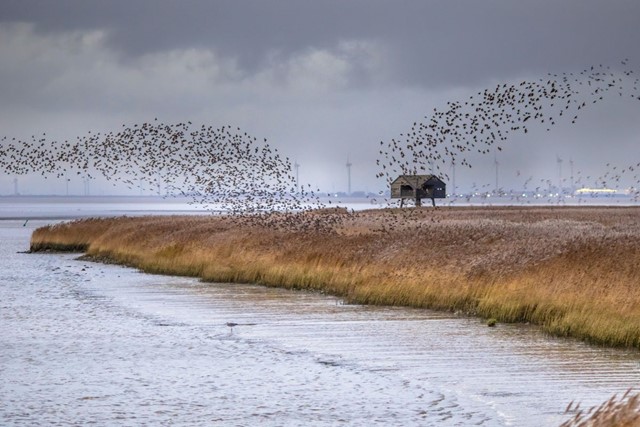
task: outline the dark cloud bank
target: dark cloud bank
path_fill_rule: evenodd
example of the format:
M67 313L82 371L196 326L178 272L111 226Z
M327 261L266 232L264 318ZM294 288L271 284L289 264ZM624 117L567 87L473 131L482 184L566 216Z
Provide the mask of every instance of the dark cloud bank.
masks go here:
M544 78L548 72L577 72L592 65L605 64L618 71L622 59L629 58L629 66L640 70L640 59L636 53L640 35L636 18L640 16L639 1L400 1L249 1L245 2L173 1L41 1L5 1L0 4L0 48L4 57L0 69L4 134L47 130L68 137L85 133L91 127L106 129L159 116L166 121L188 118L213 124L229 123L242 126L259 137L266 136L301 163L301 177L332 191L346 187L345 161L348 154L353 162L354 186L372 190L381 185L375 178L376 144L404 132L435 108L445 108L447 101L461 100L499 82ZM556 157L572 158L584 171L601 169L603 161L622 162L639 157L640 103L625 98L596 105L574 127L563 123L549 133L541 130L511 139L501 154L505 177L556 175ZM493 158L476 158L477 170L460 173L458 185L491 181Z

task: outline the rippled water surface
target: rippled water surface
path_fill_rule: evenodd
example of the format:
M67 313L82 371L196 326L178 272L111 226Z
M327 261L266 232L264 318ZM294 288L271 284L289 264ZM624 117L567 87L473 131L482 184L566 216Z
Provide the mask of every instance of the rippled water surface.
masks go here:
M407 426L440 425L533 426L556 425L565 420L564 409L574 399L589 407L640 383L640 356L637 352L596 348L572 341L546 337L533 327L509 325L487 328L480 320L421 310L343 305L341 300L327 296L245 285L205 284L192 279L146 275L130 269L75 260L75 255L17 253L27 249L30 232L44 221L0 221L0 393L0 425L96 424L101 425L390 425Z

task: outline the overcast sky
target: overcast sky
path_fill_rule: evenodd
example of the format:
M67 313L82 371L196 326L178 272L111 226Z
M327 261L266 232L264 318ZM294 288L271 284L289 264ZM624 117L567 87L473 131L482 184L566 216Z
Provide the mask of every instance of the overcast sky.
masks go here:
M543 78L547 73L578 72L597 63L619 68L621 59L629 58L628 66L640 72L640 1L636 0L414 0L288 0L221 1L155 0L1 0L0 5L0 128L2 135L23 137L42 132L56 138L69 138L95 131L117 130L123 123L131 124L158 119L167 123L185 120L212 125L233 124L279 148L300 164L300 179L329 191L347 190L346 157L351 159L353 190L377 190L385 184L375 179L378 143L396 137L436 109L444 109L447 101L461 100L498 83ZM557 155L586 175L602 174L606 162L627 165L640 161L640 101L624 96L592 106L575 125L561 123L549 132L537 131L511 138L499 155L501 187L517 187L530 177L535 181L558 177ZM493 156L477 157L471 171L458 170L457 185L464 188L494 183ZM0 195L12 192L12 178L5 175L0 179Z

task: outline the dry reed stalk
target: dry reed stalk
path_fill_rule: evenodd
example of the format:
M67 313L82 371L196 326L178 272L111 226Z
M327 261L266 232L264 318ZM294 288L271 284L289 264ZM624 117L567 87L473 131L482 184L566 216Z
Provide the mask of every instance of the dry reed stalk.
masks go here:
M599 406L590 408L586 411L580 410L579 404L574 406L572 401L564 412L567 414L574 414L571 419L563 423L560 427L636 427L640 426L640 394L632 394L629 389L626 393L619 398L615 395Z
M371 210L350 215L335 233L322 234L253 227L218 217L150 217L83 220L39 229L32 235L32 250L59 249L86 250L88 255L134 266L148 272L199 277L208 281L250 282L296 289L311 289L339 295L352 302L458 310L504 322L531 322L556 335L571 336L601 344L640 348L640 226L637 220L640 209L635 208L459 208L409 211ZM399 223L394 229L383 233L374 231L389 225L389 216Z

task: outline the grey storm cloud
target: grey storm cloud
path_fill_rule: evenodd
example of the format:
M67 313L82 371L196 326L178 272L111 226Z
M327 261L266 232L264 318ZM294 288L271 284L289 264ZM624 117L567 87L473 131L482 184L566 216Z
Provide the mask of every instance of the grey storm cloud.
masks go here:
M127 57L185 47L211 48L226 56L234 57L246 72L253 72L274 53L288 56L312 48L329 48L344 40L370 40L387 46L398 84L437 85L468 85L492 79L502 79L525 73L546 73L550 68L566 70L584 67L594 62L617 63L637 50L640 32L637 28L637 19L640 15L640 3L634 0L618 0L605 3L599 0L556 0L512 1L508 0L410 1L365 0L293 1L203 1L144 0L134 1L39 0L35 1L4 1L0 6L0 19L5 22L14 21L33 22L37 31L44 33L100 28L108 31L110 45Z
M549 73L578 72L592 65L604 64L615 70L626 57L630 67L640 72L637 47L640 42L640 3L636 0L461 0L457 1L387 0L257 0L239 1L109 0L5 0L0 3L0 126L4 134L28 135L45 131L60 138L72 138L92 130L109 131L125 123L148 121L156 117L171 123L187 119L208 124L234 124L282 148L290 157L301 164L300 178L330 190L344 189L346 183L345 162L351 156L354 188L375 190L383 184L375 180L377 145L404 132L435 109L445 109L447 101L463 100L499 83L542 79ZM596 170L602 161L621 162L638 157L636 135L640 134L640 104L636 101L618 100L596 107L574 126L559 125L554 131L514 135L500 155L501 176L521 180L529 176L555 176L557 156L572 159L585 170ZM493 156L478 156L473 171L458 171L458 184L492 181ZM600 151L604 139L610 148L604 157Z

